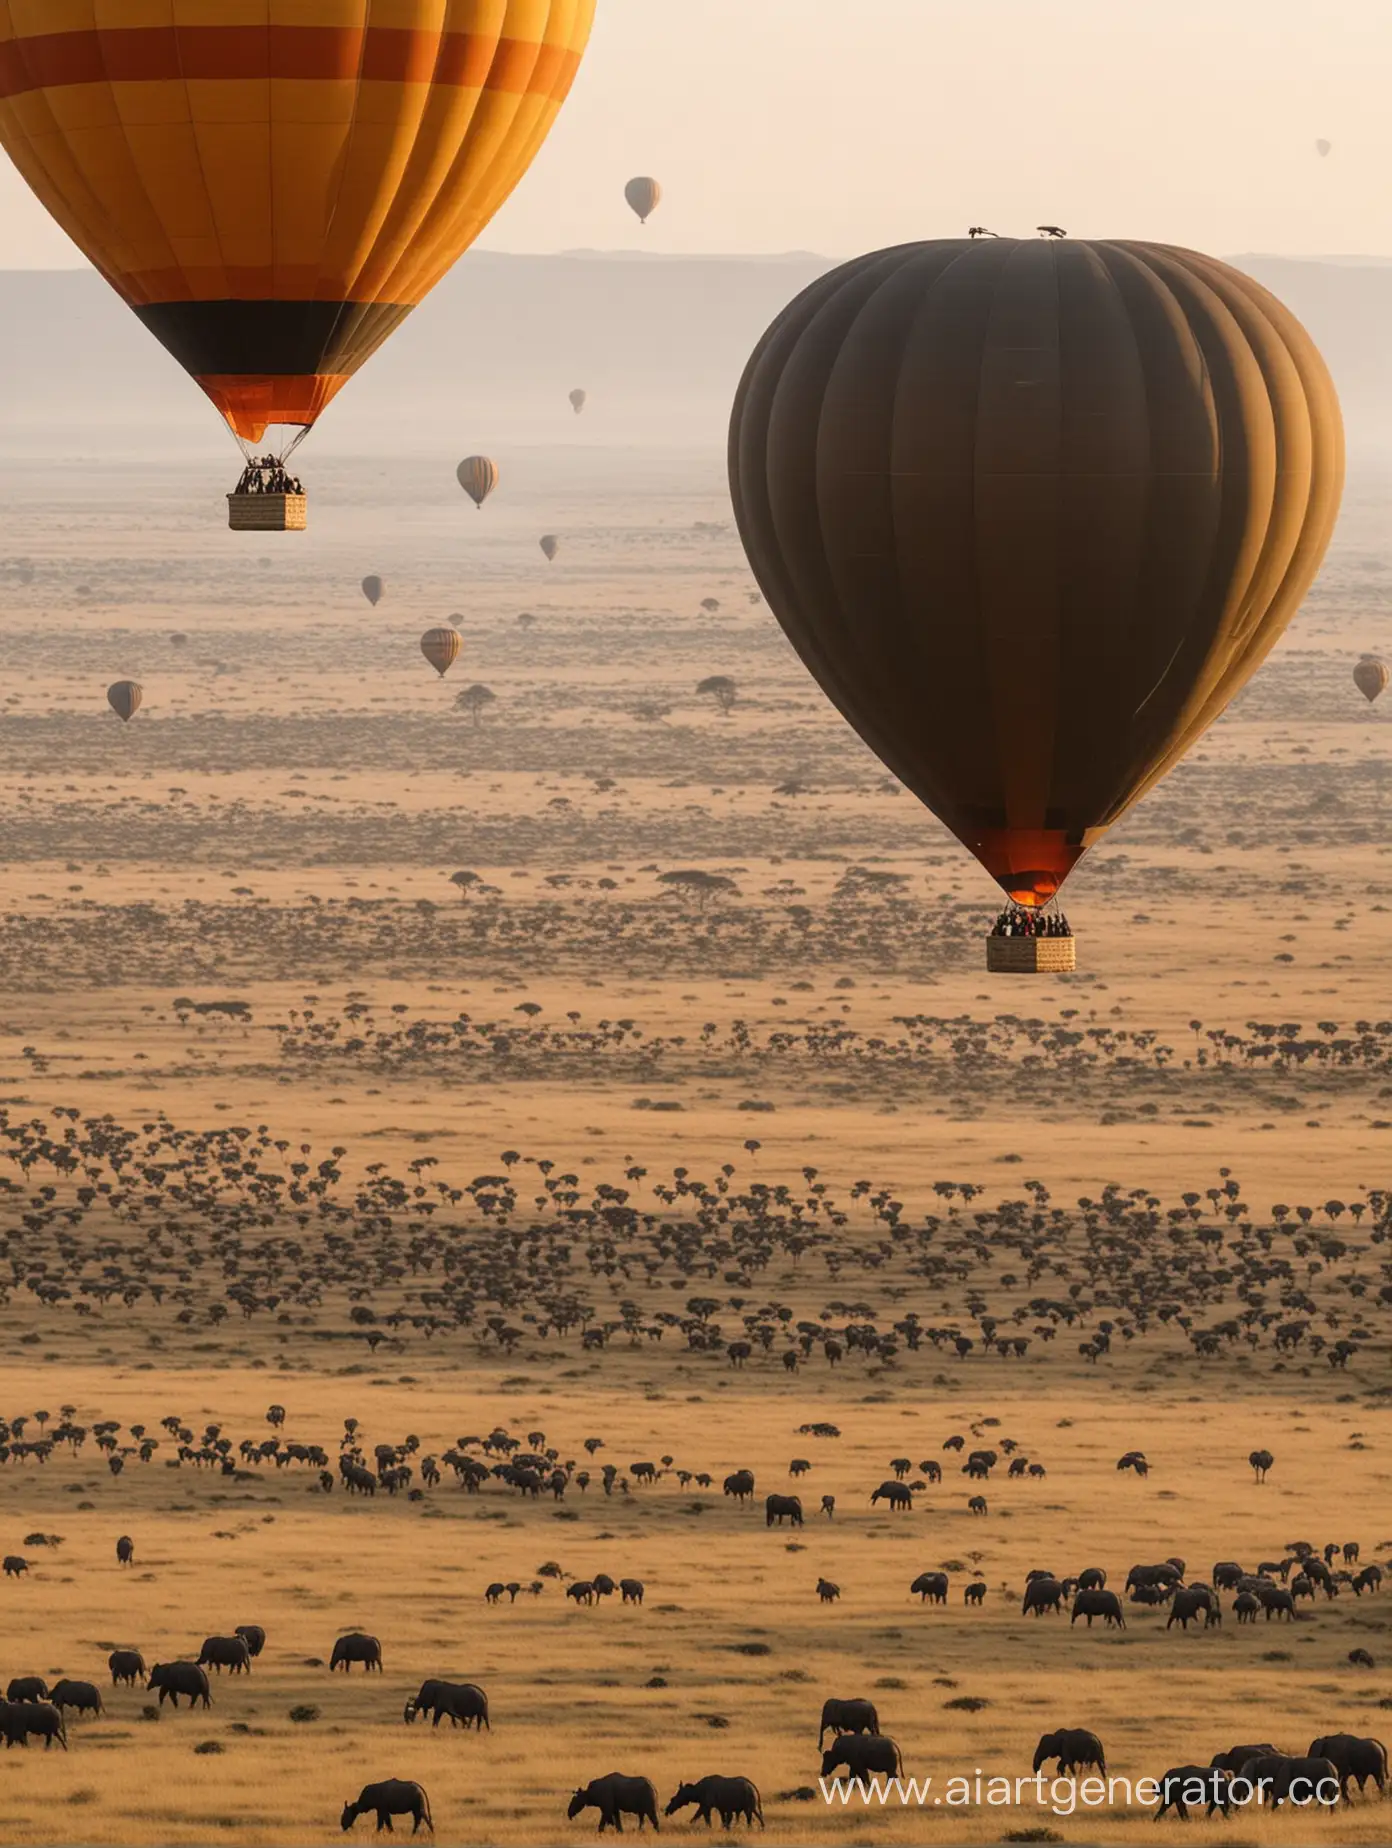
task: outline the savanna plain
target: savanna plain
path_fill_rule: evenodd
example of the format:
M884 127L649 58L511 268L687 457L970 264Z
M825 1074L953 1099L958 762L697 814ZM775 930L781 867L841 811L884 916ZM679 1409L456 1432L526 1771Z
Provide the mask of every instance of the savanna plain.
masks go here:
M952 1804L949 1777L1028 1775L1041 1733L1087 1727L1132 1781L1256 1739L1296 1752L1323 1733L1384 1734L1392 1698L1392 1528L1392 1293L1389 720L1351 684L1358 653L1386 645L1386 478L1358 463L1329 565L1282 646L1220 725L1069 882L1076 976L988 977L982 941L996 906L982 874L825 705L757 597L732 526L718 456L573 448L502 456L505 491L476 516L443 458L318 464L309 533L269 541L222 531L216 466L140 470L91 462L4 467L0 940L0 1553L0 1675L93 1680L106 1710L0 1756L0 1842L273 1843L339 1839L339 1809L372 1779L418 1779L442 1842L527 1844L589 1834L596 1814L565 1818L572 1790L614 1768L675 1787L715 1771L756 1781L770 1841L1162 1841L1221 1828L1225 1843L1385 1842L1391 1811L1371 1786L1326 1816L1262 1812L1158 1825L1145 1805ZM941 1803L878 1809L822 1801L817 1726L827 1697L863 1698ZM1228 1562L1287 1587L1331 1547L1326 1584L1246 1623L1220 1591L1221 1625L1123 1596L1131 1568L1177 1559L1189 1585ZM249 1674L215 1673L206 1711L110 1680L113 1649L172 1664L243 1623L266 1631ZM1021 1610L1029 1573L1096 1569L1123 1598L1125 1628ZM404 1717L426 1678L478 1683L488 1695L488 1731ZM420 633L450 622L465 646L443 681L420 658ZM382 1672L329 1669L336 1639L377 1637ZM106 685L132 677L145 701L129 726L106 708ZM765 1515L768 1494L798 1496L803 1517ZM944 1604L909 1588L945 1572Z

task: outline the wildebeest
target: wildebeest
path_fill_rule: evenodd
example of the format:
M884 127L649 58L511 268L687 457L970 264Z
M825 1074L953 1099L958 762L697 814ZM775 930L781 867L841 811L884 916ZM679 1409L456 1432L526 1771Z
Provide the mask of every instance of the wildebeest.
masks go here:
M42 1702L8 1700L0 1704L0 1729L4 1732L7 1748L17 1744L26 1748L30 1736L43 1736L46 1752L55 1739L67 1750L66 1732L62 1713L57 1708Z
M235 1627L234 1634L246 1641L249 1656L253 1659L259 1657L265 1646L266 1636L264 1627L254 1624L240 1624Z
M5 1576L17 1577L27 1573L28 1569L28 1561L21 1556L12 1555L3 1557L3 1571Z
M879 1734L877 1709L871 1700L853 1698L849 1699L829 1698L823 1703L817 1748L821 1750L826 1732L830 1730L837 1734Z
M796 1527L801 1527L804 1523L803 1511L800 1498L795 1495L771 1494L766 1499L766 1526L782 1525L786 1518Z
M1062 1607L1063 1589L1059 1580L1051 1577L1033 1578L1027 1585L1022 1600L1022 1613L1033 1612L1036 1617L1046 1611L1058 1614Z
M206 1670L197 1664L186 1662L176 1662L169 1664L157 1664L151 1669L147 1683L147 1691L158 1690L160 1707L168 1697L172 1706L177 1710L180 1693L188 1698L191 1707L196 1707L200 1699L205 1709L210 1707L210 1687Z
M418 1713L432 1714L432 1728L438 1728L441 1718L448 1717L453 1728L477 1726L478 1730L491 1729L487 1696L483 1689L472 1683L456 1683L434 1679L424 1682L415 1698L406 1703L403 1716L408 1724L413 1723Z
M753 1472L747 1469L741 1469L730 1474L724 1480L724 1493L728 1496L732 1496L741 1504L753 1496L755 1485L755 1478Z
M1059 1776L1068 1776L1080 1768L1093 1767L1104 1776L1106 1771L1104 1750L1098 1736L1087 1729L1060 1729L1041 1736L1035 1751L1032 1768L1037 1774L1048 1759L1057 1759Z
M1090 1629L1095 1617L1103 1617L1105 1625L1127 1628L1120 1597L1114 1592L1102 1589L1079 1590L1074 1600L1070 1616L1070 1629L1080 1616L1085 1618Z
M202 1667L213 1666L220 1675L224 1666L228 1667L231 1673L250 1673L251 1654L247 1639L240 1635L227 1636L211 1636L204 1639L197 1661Z
M397 1779L390 1779L364 1786L356 1800L345 1804L340 1817L342 1830L349 1831L360 1815L375 1813L377 1831L393 1832L392 1816L412 1815L414 1836L423 1824L434 1834L427 1795L418 1783Z
M739 1776L708 1775L694 1782L683 1782L663 1811L668 1818L687 1806L696 1806L694 1821L710 1825L713 1811L719 1813L723 1827L728 1830L737 1817L752 1825L755 1820L764 1827L759 1791L750 1779Z
M822 1755L821 1777L834 1779L839 1768L847 1773L846 1782L863 1784L870 1775L902 1776L902 1757L896 1742L887 1735L861 1736L842 1733Z
M1340 1733L1316 1738L1307 1750L1309 1758L1325 1758L1333 1763L1339 1775L1341 1795L1347 1799L1349 1781L1356 1781L1361 1795L1366 1782L1373 1781L1381 1795L1386 1795L1388 1776L1388 1753L1386 1745L1376 1738Z
M54 1707L61 1711L69 1708L81 1713L89 1712L99 1716L105 1711L100 1691L95 1685L87 1681L64 1678L55 1683L50 1698Z
M872 1494L870 1498L871 1506L875 1505L882 1499L886 1500L891 1511L911 1511L913 1504L912 1494L907 1484L901 1481L885 1479Z
M568 1805L567 1816L572 1820L588 1808L596 1808L600 1813L599 1833L610 1827L622 1833L622 1814L637 1816L640 1834L645 1822L651 1822L655 1831L659 1829L656 1789L646 1777L611 1772L575 1790Z
M1228 1774L1220 1768L1186 1765L1171 1769L1157 1780L1161 1801L1156 1811L1156 1821L1160 1820L1168 1809L1173 1808L1181 1821L1188 1820L1188 1805L1207 1804L1207 1816L1211 1819L1216 1807L1226 1816L1230 1807Z
M643 1582L634 1578L623 1578L619 1586L623 1604L633 1604L642 1605L644 1598L645 1588Z
M139 1651L127 1649L116 1649L109 1655L108 1662L113 1686L124 1683L133 1688L137 1682L137 1678L143 1678L147 1673L146 1665Z
M120 1566L128 1566L133 1563L134 1551L134 1542L129 1536L122 1535L116 1542L116 1555Z
M45 1678L38 1676L19 1676L11 1679L6 1690L6 1699L11 1702L36 1702L49 1700L49 1690Z
M948 1575L942 1572L923 1572L910 1585L910 1595L919 1594L921 1602L931 1601L946 1605L949 1585Z
M337 1639L332 1650L330 1664L331 1671L341 1666L345 1672L350 1672L353 1662L362 1662L366 1672L383 1672L381 1646L378 1638L362 1633L351 1633Z

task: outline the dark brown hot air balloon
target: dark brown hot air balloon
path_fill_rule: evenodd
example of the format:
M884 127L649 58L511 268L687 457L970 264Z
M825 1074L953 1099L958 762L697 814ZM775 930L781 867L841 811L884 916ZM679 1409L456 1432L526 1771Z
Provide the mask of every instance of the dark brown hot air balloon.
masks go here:
M480 511L484 502L494 491L500 478L498 466L491 458L475 455L462 460L456 471L457 481Z
M569 401L576 415L582 414L587 401L587 391L581 388L575 388L569 394Z
M1370 703L1376 701L1387 687L1390 677L1389 668L1380 658L1370 655L1363 655L1353 669L1353 680L1358 689Z
M630 207L644 224L661 201L662 191L660 184L653 178L644 176L631 179L625 186L625 198Z
M546 534L540 540L540 547L549 562L554 561L559 549L559 538L553 534Z
M940 240L867 255L814 282L773 324L750 361L733 411L729 470L740 532L765 597L813 675L881 760L950 828L1018 904L1044 905L1091 844L1183 756L1265 658L1311 584L1335 521L1343 474L1339 405L1321 359L1302 327L1263 287L1228 266L1191 251L1139 242Z
M383 596L385 586L381 577L374 574L366 577L362 580L361 587L363 593L371 605L375 608Z
M129 722L141 705L143 697L142 688L134 681L124 680L112 684L107 690L107 699L111 708L123 722Z
M421 638L420 646L422 654L442 679L458 656L462 648L462 638L453 627L438 627L427 631Z

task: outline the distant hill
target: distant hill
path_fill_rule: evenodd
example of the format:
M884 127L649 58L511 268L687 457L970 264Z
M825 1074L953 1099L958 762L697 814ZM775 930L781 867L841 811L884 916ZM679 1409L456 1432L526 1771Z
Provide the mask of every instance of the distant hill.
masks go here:
M780 307L831 263L808 253L762 258L665 258L578 252L541 257L475 253L464 260L330 410L314 439L321 454L455 450L556 441L672 447L709 446L721 443L732 396L749 351ZM0 451L91 454L169 448L207 450L221 440L212 413L171 361L95 275L85 271L0 272ZM1309 327L1335 372L1354 448L1392 448L1392 268L1372 259L1304 260L1249 256L1236 261L1284 299ZM573 417L566 396L578 384L591 394L584 417Z

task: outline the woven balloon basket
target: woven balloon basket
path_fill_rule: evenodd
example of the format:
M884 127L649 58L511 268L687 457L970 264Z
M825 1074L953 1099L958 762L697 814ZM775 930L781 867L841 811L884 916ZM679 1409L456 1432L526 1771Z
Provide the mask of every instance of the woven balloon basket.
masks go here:
M987 968L989 972L1008 974L1047 974L1071 972L1077 968L1076 939L1072 937L1011 937L989 936L987 940Z
M304 531L307 526L307 497L302 494L250 494L232 493L227 496L229 509L229 526L232 531L257 532Z

